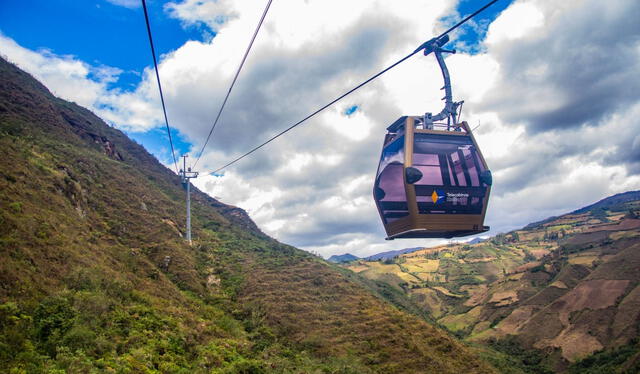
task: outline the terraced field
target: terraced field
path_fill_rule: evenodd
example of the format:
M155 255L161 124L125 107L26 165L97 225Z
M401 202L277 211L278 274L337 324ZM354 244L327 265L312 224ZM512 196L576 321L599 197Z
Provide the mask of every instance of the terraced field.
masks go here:
M344 266L367 278L384 281L406 293L438 322L458 336L470 342L485 344L515 337L518 345L543 352L548 367L562 371L573 363L597 352L631 344L640 336L640 195L637 191L615 196L575 212L530 225L523 229L499 235L476 245L453 244L419 250L384 262L356 261ZM635 363L640 365L640 353Z

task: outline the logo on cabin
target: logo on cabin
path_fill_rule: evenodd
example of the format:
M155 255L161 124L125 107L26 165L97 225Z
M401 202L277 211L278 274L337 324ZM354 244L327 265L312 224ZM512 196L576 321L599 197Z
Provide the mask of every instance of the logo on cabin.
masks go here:
M446 197L446 194L441 190L438 189L434 190L431 196L431 198L434 204L438 204L444 202Z

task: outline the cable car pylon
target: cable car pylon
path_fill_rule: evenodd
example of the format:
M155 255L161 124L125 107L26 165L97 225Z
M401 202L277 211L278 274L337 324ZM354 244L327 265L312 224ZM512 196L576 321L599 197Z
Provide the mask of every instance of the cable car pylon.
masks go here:
M190 246L192 245L191 224L191 210L190 187L190 179L197 178L199 173L191 170L191 167L187 168L186 165L186 159L189 155L183 155L183 167L180 171L180 175L182 179L182 182L185 187L186 191L186 239Z

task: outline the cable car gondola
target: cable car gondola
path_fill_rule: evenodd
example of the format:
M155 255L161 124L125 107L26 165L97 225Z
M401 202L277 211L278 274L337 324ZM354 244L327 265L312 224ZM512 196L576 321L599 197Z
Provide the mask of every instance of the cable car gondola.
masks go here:
M488 231L489 227L483 225L492 181L491 174L476 142L469 125L465 122L458 123L458 110L463 102L453 102L449 74L441 53L456 53L440 48L449 41L446 35L439 39L432 40L425 49L424 54L434 53L442 71L445 84L445 108L436 115L426 114L422 116L402 116L388 127L374 185L374 198L389 240L400 238L448 238L472 235Z

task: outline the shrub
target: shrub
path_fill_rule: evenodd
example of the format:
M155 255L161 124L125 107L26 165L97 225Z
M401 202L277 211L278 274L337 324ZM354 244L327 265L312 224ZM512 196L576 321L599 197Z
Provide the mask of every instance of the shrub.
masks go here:
M508 336L502 339L490 339L488 342L491 348L504 353L516 359L513 364L525 373L546 374L551 374L554 372L548 368L544 361L544 356L540 351L524 349L516 339L512 336Z
M536 261L536 257L529 251L525 249L526 250L523 250L525 254L524 259L525 262L531 262Z
M67 331L73 326L76 314L67 298L60 296L52 296L44 299L36 309L34 315L34 321L36 332L36 336L46 352L51 356L55 356L56 350L56 346L60 344Z
M7 369L5 365L13 360L13 363L19 362L24 372L36 371L27 368L41 361L41 357L37 353L30 339L32 328L32 319L30 316L23 314L18 305L13 302L8 302L0 305L0 369L4 368Z
M574 363L568 368L568 372L572 374L621 373L637 373L640 368L640 362L632 357L637 357L640 352L640 348L637 344L637 340L632 340L629 344L621 346L611 350L606 350L597 352L581 360Z
M96 345L95 342L97 337L94 331L91 330L85 326L73 326L65 335L62 340L63 344L73 350L73 351L80 350L87 352L93 351Z
M20 202L14 202L9 204L9 209L15 213L21 213L22 211L22 203Z
M225 368L219 371L214 371L211 373L230 374L266 374L267 372L265 368L263 363L257 360L251 359L240 358L239 360L235 361Z

